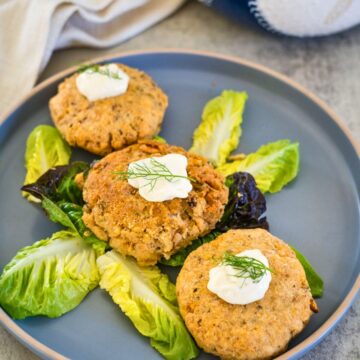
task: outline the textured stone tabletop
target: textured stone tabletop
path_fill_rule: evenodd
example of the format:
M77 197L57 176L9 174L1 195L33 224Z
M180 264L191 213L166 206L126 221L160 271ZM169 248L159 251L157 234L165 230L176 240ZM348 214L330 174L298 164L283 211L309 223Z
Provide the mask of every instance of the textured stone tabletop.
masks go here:
M83 49L63 50L55 53L40 80L44 79L63 69L94 57L123 50L142 49L160 47L180 47L214 51L239 56L265 65L285 74L318 95L322 99L329 104L348 126L356 139L360 142L360 26L345 33L326 38L301 40L276 36L256 29L233 23L196 2L190 2L174 15L131 40L115 48L103 50ZM360 303L359 298L345 317L325 340L302 359L309 360L321 360L340 359L355 360L360 359ZM0 327L0 360L34 360L38 358L20 344Z

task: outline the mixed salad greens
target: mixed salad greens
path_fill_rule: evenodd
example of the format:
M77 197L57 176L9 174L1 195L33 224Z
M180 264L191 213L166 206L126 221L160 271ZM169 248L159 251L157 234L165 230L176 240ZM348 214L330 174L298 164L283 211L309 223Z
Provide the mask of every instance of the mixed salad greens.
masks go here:
M25 166L27 170L26 176L23 184L27 184L35 182L39 177L52 167L60 165L68 164L71 156L71 148L63 139L58 130L52 126L46 125L39 125L31 132L27 139L25 155ZM28 193L23 191L23 195L31 201L37 201Z
M33 184L24 185L21 189L29 193L40 202L50 220L61 225L74 232L97 251L103 253L107 248L107 242L98 239L84 224L82 218L83 213L82 206L84 204L82 192L75 182L75 176L80 173L86 175L90 168L88 163L83 162L74 162L69 165L59 166L50 169L44 174Z
M133 260L109 249L108 243L97 238L82 220L84 200L75 178L80 173L85 179L91 166L84 162L73 162L69 164L71 150L54 127L41 124L33 130L28 138L25 155L26 177L22 190L28 200L40 203L50 220L62 225L65 229L20 250L4 269L0 277L0 305L14 318L19 319L39 315L57 317L75 308L89 292L99 285L109 293L113 300L131 320L139 332L150 339L151 345L167 359L191 359L197 356L198 350L179 314L174 286L157 266L141 267ZM299 170L299 144L286 139L262 145L255 153L230 156L231 152L238 146L242 130L241 126L247 93L225 90L222 94L207 103L202 114L202 121L194 133L193 144L190 151L207 157L221 174L226 175L226 184L229 188L229 198L223 216L212 232L192 242L190 246L179 251L168 260L162 259L161 263L170 266L181 266L190 252L205 243L213 240L222 233L230 229L247 228L270 228L265 216L266 200L263 194L267 192L276 193L296 177ZM313 296L318 298L323 292L323 281L299 250L293 249L304 268ZM166 142L162 137L156 137L157 141Z

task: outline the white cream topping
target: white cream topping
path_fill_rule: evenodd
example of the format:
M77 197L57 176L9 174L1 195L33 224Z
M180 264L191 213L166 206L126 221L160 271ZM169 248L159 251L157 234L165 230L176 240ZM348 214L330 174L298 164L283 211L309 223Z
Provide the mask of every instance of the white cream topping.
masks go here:
M168 177L157 176L157 175L133 178L132 176L128 176L128 183L139 190L139 194L148 201L155 202L160 202L177 198L187 198L189 193L192 189L192 185L190 181L187 177L187 158L180 154L169 154L164 156L148 158L136 161L129 164L128 169L129 174L130 172L140 173L138 165L147 167L151 173L155 174L160 172L164 174L164 171L159 170L159 167L154 164L154 160L159 163L165 166L172 175L181 176L181 178L168 176Z
M231 304L244 305L260 300L264 297L272 278L270 272L266 271L263 277L258 282L254 282L251 278L243 278L235 276L238 271L231 266L219 264L219 265L211 269L209 273L209 279L207 288L225 301ZM247 250L235 255L238 256L244 256L253 258L263 263L266 267L270 267L267 259L260 250L254 249L252 250Z
M80 93L86 97L89 101L93 101L110 97L121 95L127 91L129 80L129 76L115 64L110 64L99 67L99 73L90 69L83 72L76 78L76 85Z

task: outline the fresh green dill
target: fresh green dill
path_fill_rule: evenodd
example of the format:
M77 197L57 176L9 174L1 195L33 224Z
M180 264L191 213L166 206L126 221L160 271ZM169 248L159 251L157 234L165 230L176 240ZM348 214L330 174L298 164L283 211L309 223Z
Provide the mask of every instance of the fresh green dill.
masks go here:
M117 174L121 180L142 178L148 180L148 181L143 187L149 186L151 191L153 190L156 184L159 179L163 178L169 182L177 181L175 179L186 179L190 181L195 182L195 180L189 177L173 174L168 167L159 161L154 158L150 158L150 166L142 163L136 163L129 168L128 171L116 171L115 174Z
M84 64L79 67L78 70L79 73L83 73L85 72L89 74L93 74L97 73L114 79L119 80L121 79L121 76L116 72L110 70L108 66L102 66L98 64L88 65L90 64Z
M229 252L226 252L223 257L222 262L223 265L228 265L234 268L238 272L234 276L245 279L251 279L255 283L260 282L265 275L267 271L272 272L272 270L266 266L260 261L254 258L246 256L237 256Z

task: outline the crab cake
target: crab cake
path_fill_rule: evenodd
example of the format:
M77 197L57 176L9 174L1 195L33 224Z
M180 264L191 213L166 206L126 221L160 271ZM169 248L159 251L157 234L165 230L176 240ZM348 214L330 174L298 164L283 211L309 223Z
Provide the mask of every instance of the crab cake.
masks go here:
M83 95L79 91L76 84L76 78L80 75L76 73L60 84L57 94L50 100L49 105L51 116L56 126L70 145L82 148L95 154L102 155L121 149L142 139L151 138L159 132L168 103L167 95L154 83L150 76L139 70L120 64L115 64L130 77L127 91L121 95L105 98L100 100L90 101Z
M180 311L187 327L201 348L224 359L269 359L285 351L290 340L302 330L309 320L313 312L317 311L316 304L312 297L306 277L302 266L289 246L263 229L231 230L211 242L200 247L189 255L177 279L176 286L177 295ZM272 273L272 280L268 290L261 300L244 305L233 305L224 301L207 289L210 269L218 265L225 251L237 253L250 249L258 249L267 257Z
M228 196L228 190L224 183L224 178L212 168L206 159L200 156L186 152L183 148L161 143L157 141L144 141L119 151L111 153L95 164L84 183L83 195L85 202L83 218L86 225L101 239L108 241L112 247L122 254L134 256L141 265L153 265L162 257L168 258L180 249L190 244L193 240L210 232L222 215ZM187 168L188 176L195 180L192 189L187 198L177 198L161 202L150 202L141 197L137 189L128 184L128 180L122 180L113 172L120 171L126 171L129 163L146 158L163 156L167 154L181 154L187 157L188 163Z

